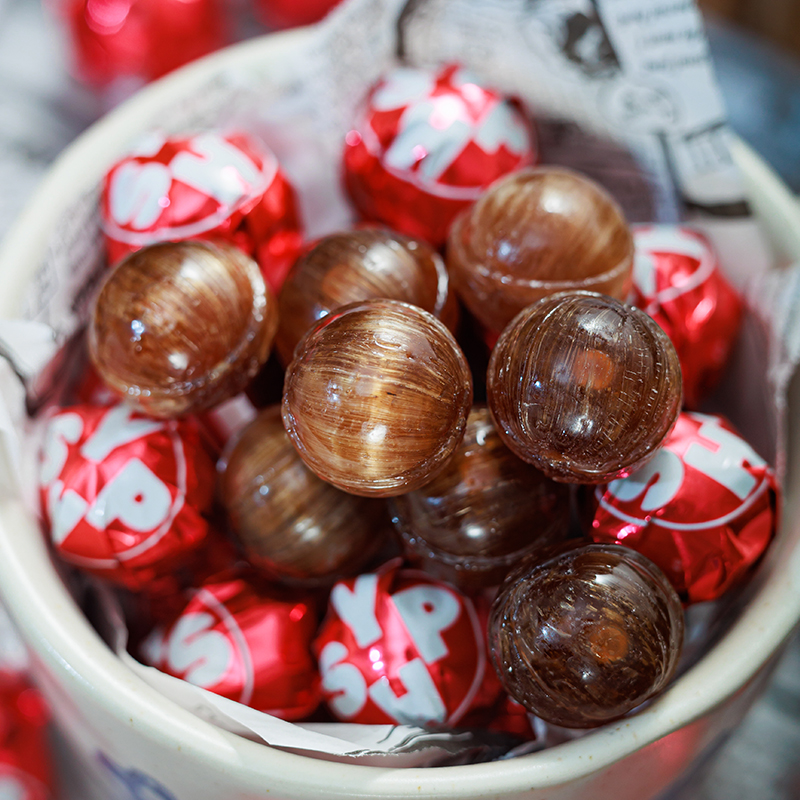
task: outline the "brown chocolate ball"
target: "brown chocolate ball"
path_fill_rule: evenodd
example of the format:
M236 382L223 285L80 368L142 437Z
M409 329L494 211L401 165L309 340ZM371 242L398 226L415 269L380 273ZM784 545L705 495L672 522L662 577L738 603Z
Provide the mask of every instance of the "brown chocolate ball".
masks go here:
M653 456L673 426L680 412L682 393L680 365L674 347L659 326L644 312L606 296L583 291L549 296L521 312L503 333L492 352L487 373L488 403L503 440L512 451L556 481L598 484L632 472Z
M523 169L495 182L478 201L452 225L447 248L447 263L453 286L467 307L481 323L499 332L525 307L548 295L567 290L589 290L624 299L630 287L634 249L630 231L616 201L599 185L575 172L554 166Z
M642 555L622 546L571 542L534 555L507 578L492 607L489 624L489 644L492 662L502 683L512 697L541 719L563 727L590 728L618 719L663 689L674 675L683 642L684 620L679 598L661 571Z
M283 420L288 434L306 464L323 479L348 492L361 495L392 496L420 487L444 467L461 439L472 399L472 382L467 362L449 330L433 315L413 305L391 300L373 300L350 304L328 315L306 335L297 347L294 360L287 369L283 401Z
M449 278L441 257L424 241L404 236L387 229L367 228L327 235L296 262L283 285L278 299L280 320L275 346L283 364L290 363L296 345L310 327L336 308L361 300L380 298L399 300L419 306L438 317L452 330L456 324L457 306L455 296L449 289Z
M553 482L537 469L519 459L503 444L486 406L476 406L470 411L464 436L453 457L442 471L421 488L392 499L390 505L393 523L403 539L408 556L420 561L422 568L435 576L470 590L499 584L511 568L517 566L521 558L533 549L564 539L568 531L570 511L569 489L565 484Z
M386 537L388 521L384 502L345 493L316 477L304 464L283 428L280 404L263 410L239 435L227 458L224 470L220 476L220 495L234 532L248 560L256 567L272 575L295 582L322 583L355 574L380 547Z
M98 372L112 391L154 417L173 417L204 410L241 391L267 359L277 326L277 306L255 262L234 246L193 241L152 245L130 255L109 272L96 298L90 317L88 332L89 354Z

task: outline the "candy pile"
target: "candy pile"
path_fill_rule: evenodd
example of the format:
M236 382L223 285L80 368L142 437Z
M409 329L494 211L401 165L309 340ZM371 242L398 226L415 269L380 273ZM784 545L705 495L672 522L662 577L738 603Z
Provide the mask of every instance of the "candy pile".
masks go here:
M695 411L726 365L743 311L706 238L686 228L646 226L630 230L616 202L602 187L563 167L536 166L535 136L521 107L451 64L435 72L404 68L385 77L368 95L357 125L344 136L344 183L366 224L304 244L294 191L268 148L243 133L151 137L107 174L101 204L110 268L96 295L86 333L91 364L74 394L84 402L51 411L41 453L41 497L46 528L59 557L128 591L137 657L177 677L278 717L437 726L481 725L533 736L526 713L558 726L589 728L620 718L659 692L676 674L684 631L683 605L714 599L742 584L774 535L778 490L772 470L722 417ZM114 399L90 400L91 369Z

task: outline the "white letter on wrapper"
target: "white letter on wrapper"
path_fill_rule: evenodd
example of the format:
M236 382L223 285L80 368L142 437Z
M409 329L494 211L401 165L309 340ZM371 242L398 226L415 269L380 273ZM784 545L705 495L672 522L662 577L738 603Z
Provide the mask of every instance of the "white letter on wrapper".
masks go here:
M349 663L341 663L348 657L348 650L341 642L331 641L320 651L319 666L324 692L334 695L326 702L338 717L348 719L359 713L366 703L367 697L366 681L357 667Z
M432 664L447 655L449 651L440 633L450 627L458 618L460 610L460 604L452 592L444 588L427 585L420 585L396 593L391 597L420 655L427 664Z
M54 479L60 475L68 457L68 444L74 444L79 440L83 432L83 422L80 416L74 413L63 413L55 417L47 427L42 449L42 460L40 468L40 482L42 486L46 486Z
M375 614L375 610L378 576L374 574L366 574L358 577L355 581L353 591L343 584L336 585L331 594L331 603L342 620L350 629L359 647L364 648L379 640L382 636L383 632Z
M699 435L717 444L718 448L715 452L695 441L688 447L684 457L685 462L723 486L737 496L740 500L744 500L756 485L756 478L743 467L745 462L758 467L765 463L746 442L736 435L723 429L714 418L699 414L692 414L693 418L702 423L698 431Z
M203 134L192 138L191 147L201 155L183 151L177 154L169 164L173 177L215 199L221 204L229 205L235 203L247 192L248 188L258 183L259 173L254 163L241 151L226 141L212 134Z
M680 458L672 451L661 449L652 460L628 477L611 481L608 485L609 493L622 502L631 501L643 493L645 494L639 506L644 513L664 507L673 499L681 487L684 476L684 468ZM648 488L648 485L653 477L657 478Z
M233 655L232 647L226 636L219 631L211 630L214 624L214 618L209 613L187 613L177 621L169 637L166 654L168 668L177 674L184 673L183 677L186 681L203 688L214 687L226 673Z
M130 419L134 411L131 407L120 405L112 408L102 419L97 428L81 448L80 453L86 459L97 463L101 462L114 450L120 446L144 437L149 434L164 428L164 423L148 419Z
M129 529L140 532L152 531L168 518L172 502L170 492L161 480L140 460L133 458L123 468L101 491L86 516L86 521L102 531L115 520L119 520Z
M426 667L420 659L415 658L398 668L398 675L407 691L399 697L394 693L387 677L383 676L369 687L369 696L376 705L390 717L400 723L421 725L433 722L442 722L446 720L447 712L440 695Z
M109 207L112 218L119 225L128 225L137 230L143 230L152 226L163 212L163 208L159 202L170 190L172 178L169 168L163 164L154 162L143 164L131 161L124 164L115 172L109 190Z
M73 530L82 518L88 507L87 501L71 489L64 490L63 481L57 480L50 485L48 492L48 513L51 525L51 537L55 545L60 545Z

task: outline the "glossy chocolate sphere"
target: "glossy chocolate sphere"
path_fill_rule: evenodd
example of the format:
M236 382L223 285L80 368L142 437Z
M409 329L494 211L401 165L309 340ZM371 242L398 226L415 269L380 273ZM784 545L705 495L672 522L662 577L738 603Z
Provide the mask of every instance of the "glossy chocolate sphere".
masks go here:
M589 728L616 720L664 688L675 672L683 641L684 620L679 598L661 571L646 558L624 546L570 543L531 556L523 566L509 575L493 605L489 623L489 648L497 674L511 696L533 713L547 722L566 727Z
M388 523L384 503L379 500L357 497L339 490L318 478L305 466L284 430L279 404L263 410L240 434L228 456L224 471L220 477L220 495L237 538L248 560L255 566L279 577L302 582L324 582L357 573L384 540Z
M384 496L396 495L420 487L442 469L462 438L472 398L472 384L468 366L453 336L439 320L415 306L392 300L373 300L350 304L328 315L301 340L286 374L282 413L286 430L306 464L321 478L353 494Z
M417 305L441 319L452 330L456 322L457 306L454 294L449 291L449 279L441 257L423 240L410 238L386 229L367 228L329 235L321 240L307 253L298 260L287 277L278 298L280 322L275 345L282 362L287 365L291 360L295 346L310 327L336 308L361 300L380 298L399 300Z
M519 459L503 444L486 406L476 406L470 411L464 436L453 457L441 472L422 488L391 500L392 518L410 556L419 560L423 569L464 589L473 589L499 584L508 572L531 549L566 538L569 523L570 505L568 486L549 480L537 469Z
M644 312L606 296L586 291L549 296L521 312L503 333L492 352L487 375L488 403L502 437L511 450L555 480L582 483L600 483L631 472L653 456L679 416L682 395L680 366L675 349L664 332Z
M621 211L611 196L598 185L577 173L560 168L541 167L520 170L494 183L478 201L452 225L447 248L447 263L454 289L478 320L493 330L501 331L519 311L545 296L567 290L589 290L624 299L630 287L633 258L632 237Z
M277 303L267 288L256 263L234 246L189 241L154 245L137 251L116 266L105 279L92 309L88 331L89 352L96 369L109 388L153 417L172 417L207 409L242 390L266 360L277 328Z

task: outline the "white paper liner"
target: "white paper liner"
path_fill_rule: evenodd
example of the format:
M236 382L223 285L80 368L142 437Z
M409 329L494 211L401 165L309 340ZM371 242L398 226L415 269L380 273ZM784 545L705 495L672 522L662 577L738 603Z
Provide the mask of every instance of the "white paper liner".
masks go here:
M183 99L142 122L170 133L209 128L244 128L262 137L276 154L299 193L309 238L342 228L353 219L340 188L340 143L369 85L398 60L398 51L418 66L459 59L488 83L524 99L539 123L543 153L557 154L564 164L581 167L617 194L630 219L666 222L688 218L711 236L731 277L738 287L761 286L754 307L771 343L767 363L745 352L746 369L755 369L771 423L751 420L745 435L780 465L782 391L800 355L800 325L796 311L800 292L800 270L792 269L765 275L769 266L768 251L746 209L744 193L727 146L729 136L697 8L688 0L348 0L288 55L277 70L225 68ZM34 278L20 320L0 323L0 345L9 362L0 363L0 442L0 487L16 493L31 468L24 441L26 404L41 402L53 378L40 367L69 343L85 317L86 305L103 265L96 188L81 195L54 228L43 263ZM293 725L264 715L136 663L120 646L120 657L143 679L204 719L277 746L339 758L383 759L390 753L398 765L433 764L473 750L476 740L467 734L439 734L401 726ZM24 381L28 397L12 373Z

